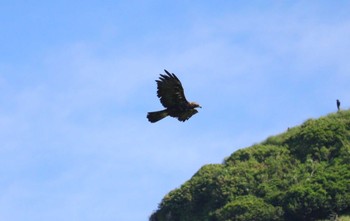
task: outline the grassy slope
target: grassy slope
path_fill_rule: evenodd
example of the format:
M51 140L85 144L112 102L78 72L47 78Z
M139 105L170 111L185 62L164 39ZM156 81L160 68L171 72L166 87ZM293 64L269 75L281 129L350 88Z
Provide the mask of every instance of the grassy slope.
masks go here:
M342 111L314 120L308 120L301 125L290 129L284 133L270 137L262 143L236 151L221 164L205 165L188 181L179 188L172 191L164 197L157 211L150 217L150 221L193 221L262 220L305 220L326 219L332 214L342 214L350 211L350 111ZM343 216L344 221L350 217Z
M346 216L341 216L339 217L339 221L350 221L350 216L348 215L349 216L344 215Z

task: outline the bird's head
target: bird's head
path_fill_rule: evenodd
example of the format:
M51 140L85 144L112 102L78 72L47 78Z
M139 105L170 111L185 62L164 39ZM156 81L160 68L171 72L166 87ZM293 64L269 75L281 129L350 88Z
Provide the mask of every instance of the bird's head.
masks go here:
M202 108L198 103L194 102L190 102L189 104L191 108Z

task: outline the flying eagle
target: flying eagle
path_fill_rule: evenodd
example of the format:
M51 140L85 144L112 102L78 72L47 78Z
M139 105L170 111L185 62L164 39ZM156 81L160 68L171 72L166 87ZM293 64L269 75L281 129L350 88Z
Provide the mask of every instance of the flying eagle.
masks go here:
M190 117L199 112L195 108L202 106L194 102L188 102L185 97L184 90L180 81L174 73L170 73L165 69L166 74L160 74L159 80L156 80L157 84L157 95L160 99L161 103L166 109L160 111L152 112L148 112L147 116L148 120L152 123L156 122L168 116L174 117L183 122L189 119Z

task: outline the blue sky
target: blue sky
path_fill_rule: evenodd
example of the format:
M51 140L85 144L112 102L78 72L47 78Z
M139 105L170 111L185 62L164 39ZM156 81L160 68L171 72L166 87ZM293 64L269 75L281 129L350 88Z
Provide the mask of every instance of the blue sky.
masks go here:
M349 83L350 79L350 28L349 1L233 1L120 1L24 1L12 0L0 2L0 219L13 221L62 220L138 221L147 219L157 207L163 196L186 181L203 165L221 162L234 151L262 141L269 136L277 134L310 118L316 118L336 111L335 99L340 99L345 110L350 107ZM153 125L146 120L146 112L162 109L156 94L156 80L164 68L173 72L181 79L188 100L200 103L204 107L187 122L183 123L169 117Z

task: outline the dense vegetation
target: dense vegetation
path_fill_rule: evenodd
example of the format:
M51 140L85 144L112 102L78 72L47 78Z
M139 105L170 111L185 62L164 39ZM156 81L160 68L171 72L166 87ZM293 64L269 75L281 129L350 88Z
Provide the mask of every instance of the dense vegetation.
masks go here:
M309 119L300 126L288 129L285 133L271 137L261 143L254 146L236 151L221 164L205 165L188 181L179 188L172 191L164 197L157 210L150 216L150 221L245 221L249 220L262 221L284 220L288 221L326 219L337 214L350 213L350 111L341 111L315 120Z

